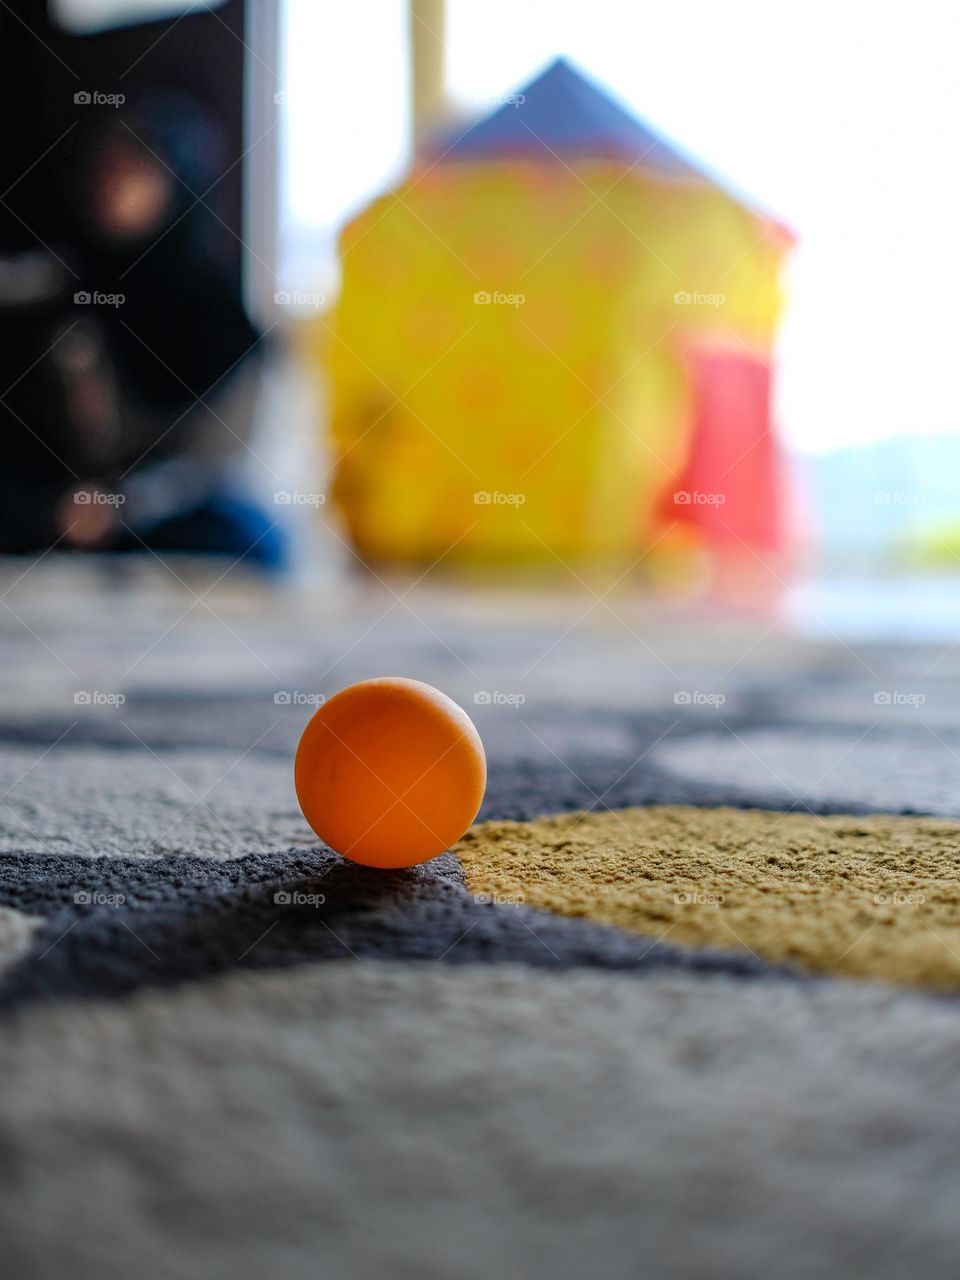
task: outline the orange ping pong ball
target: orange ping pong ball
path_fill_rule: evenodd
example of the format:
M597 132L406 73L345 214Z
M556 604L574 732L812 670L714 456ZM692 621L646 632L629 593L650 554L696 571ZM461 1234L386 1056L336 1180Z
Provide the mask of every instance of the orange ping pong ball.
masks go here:
M296 754L295 787L303 814L317 835L336 852L359 864L384 868L407 867L430 859L451 847L467 830L479 810L486 784L486 760L478 732L466 713L444 693L424 682L400 677L379 677L348 686L322 704L306 726Z

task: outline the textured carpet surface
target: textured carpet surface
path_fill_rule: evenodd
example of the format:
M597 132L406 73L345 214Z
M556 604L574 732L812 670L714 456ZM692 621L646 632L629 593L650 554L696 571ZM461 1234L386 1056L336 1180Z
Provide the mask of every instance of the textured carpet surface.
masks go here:
M826 732L806 726L744 729L734 734L692 736L665 744L655 757L658 765L670 774L686 780L689 786L708 785L723 789L729 798L750 802L761 786L770 804L789 806L800 801L813 811L826 812L847 808L957 815L960 744L952 728L906 725L896 733L877 729Z
M956 1276L956 1188L960 1165L960 1027L953 1006L917 1000L872 985L747 983L679 976L546 975L519 969L342 963L247 976L95 1006L38 1006L15 1017L0 1040L0 1135L9 1170L0 1204L0 1226L9 1275L231 1280L238 1276L432 1277L675 1278L887 1278Z
M0 855L0 902L17 908L0 919L0 939L5 921L13 953L6 974L0 945L0 1010L37 998L89 998L124 994L143 986L168 986L238 968L288 967L318 959L426 960L451 965L524 962L538 968L596 967L649 973L664 968L769 978L777 969L723 942L694 950L631 932L528 907L518 899L469 890L457 861L449 854L403 872L385 873L346 864L327 850L290 851L284 854L254 855L231 861L187 857L140 859ZM20 918L19 937L11 923Z
M759 958L810 969L960 991L960 824L930 819L839 817L751 810L651 807L540 819L526 823L489 823L473 828L455 849L474 891L573 917L594 920L696 946L739 947Z
M625 595L527 598L349 581L309 590L269 591L145 567L79 566L50 555L41 565L0 565L0 1270L18 1278L207 1280L240 1276L479 1280L491 1277L745 1280L957 1276L960 1128L956 826L960 813L960 650L797 639L768 618L736 622L659 614ZM491 763L481 825L454 851L408 872L381 874L343 864L305 826L292 789L292 751L316 702L352 680L390 672L437 683L475 715Z

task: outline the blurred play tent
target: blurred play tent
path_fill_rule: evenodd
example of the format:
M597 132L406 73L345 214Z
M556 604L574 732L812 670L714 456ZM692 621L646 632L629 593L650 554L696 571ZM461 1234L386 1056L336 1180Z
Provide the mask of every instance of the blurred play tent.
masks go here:
M360 554L375 560L502 562L634 558L653 547L673 565L684 556L779 555L786 540L780 450L770 422L771 354L780 305L779 274L792 240L786 229L664 141L565 60L559 60L487 117L422 153L409 177L351 220L341 237L342 284L329 359L336 500Z

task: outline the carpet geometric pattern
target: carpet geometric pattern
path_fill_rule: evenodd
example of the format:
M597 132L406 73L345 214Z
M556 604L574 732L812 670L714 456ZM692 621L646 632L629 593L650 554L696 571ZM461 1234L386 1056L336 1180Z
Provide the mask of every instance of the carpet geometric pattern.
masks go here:
M326 591L320 599L212 594L201 609L185 587L62 578L54 556L34 571L9 566L0 629L0 1229L10 1274L33 1280L129 1280L130 1274L189 1280L405 1277L710 1280L899 1280L905 1274L954 1280L960 1241L960 888L960 652L795 640L761 623L748 636L626 615L628 624L491 600ZM489 757L489 786L477 823L452 851L408 871L383 873L345 863L317 840L300 813L292 786L292 752L316 701L354 680L390 672L442 686L475 718ZM927 671L924 703L912 695L915 672Z

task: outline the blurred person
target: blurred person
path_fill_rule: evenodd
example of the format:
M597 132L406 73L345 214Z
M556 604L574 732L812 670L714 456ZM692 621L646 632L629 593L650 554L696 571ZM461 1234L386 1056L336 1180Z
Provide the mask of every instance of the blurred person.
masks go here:
M204 199L226 167L216 124L195 101L179 91L142 91L133 110L95 114L78 128L56 181L69 243L0 253L0 362L7 391L0 405L4 421L3 465L0 469L0 552L30 552L58 544L94 550L189 550L247 558L263 568L280 568L285 558L285 540L268 515L245 495L237 478L238 462L249 435L263 355L260 336L245 313L221 246L231 233Z

